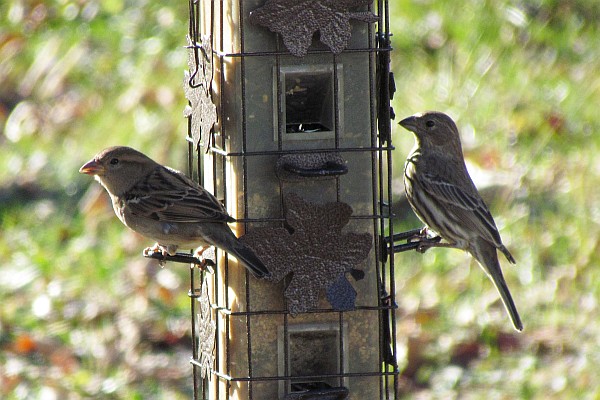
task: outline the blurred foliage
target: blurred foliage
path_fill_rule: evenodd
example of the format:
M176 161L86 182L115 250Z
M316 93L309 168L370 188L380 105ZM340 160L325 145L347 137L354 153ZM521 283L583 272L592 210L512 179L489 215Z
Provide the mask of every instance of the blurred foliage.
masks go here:
M519 263L515 268L501 261L526 327L521 335L513 332L493 286L470 258L457 250L435 250L396 256L399 307L398 350L403 371L401 391L407 398L598 399L596 366L600 364L599 270L600 172L596 158L600 145L600 113L600 3L590 0L468 1L390 0L394 71L398 90L393 103L398 118L431 108L448 112L458 123L472 176L484 190L505 241ZM12 399L69 399L92 398L136 399L191 398L187 272L174 266L162 269L138 256L146 241L124 229L113 215L99 186L76 170L99 149L112 144L128 144L178 168L184 169L185 101L181 87L186 60L187 2L153 3L146 0L68 1L8 0L0 3L0 303L0 398ZM394 133L397 200L402 203L402 161L412 145L412 135L398 127ZM401 212L398 229L418 226L417 219Z
M100 149L113 144L124 144L143 149L157 158L172 160L174 165L183 169L187 149L182 140L188 127L182 113L185 103L181 88L186 59L187 4L141 1L46 1L12 0L0 3L0 202L0 254L2 261L0 268L0 397L8 399L68 399L91 398L140 399L189 399L191 394L188 276L185 268L158 268L156 262L140 260L139 253L147 242L118 225L98 184L77 173L79 166Z

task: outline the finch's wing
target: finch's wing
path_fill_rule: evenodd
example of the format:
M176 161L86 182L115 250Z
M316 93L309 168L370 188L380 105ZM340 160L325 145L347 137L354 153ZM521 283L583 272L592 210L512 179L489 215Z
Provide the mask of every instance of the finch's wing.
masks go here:
M235 220L228 215L224 207L214 196L199 185L181 173L163 166L157 168L143 180L127 192L125 196L125 204L133 214L161 221L189 223L216 222L231 222Z
M453 211L463 223L478 232L482 237L498 246L502 246L502 241L494 220L488 208L478 193L470 194L460 187L438 176L430 174L424 174L422 178L422 185L425 191L435 198L441 203Z

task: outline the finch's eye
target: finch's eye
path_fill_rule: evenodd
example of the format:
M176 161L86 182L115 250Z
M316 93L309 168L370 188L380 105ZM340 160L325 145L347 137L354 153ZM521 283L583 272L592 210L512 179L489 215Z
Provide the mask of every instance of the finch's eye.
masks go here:
M114 158L110 160L110 164L113 165L117 165L119 162L120 161L116 158Z
M436 123L432 120L429 120L426 122L426 126L430 128L434 126L435 124Z

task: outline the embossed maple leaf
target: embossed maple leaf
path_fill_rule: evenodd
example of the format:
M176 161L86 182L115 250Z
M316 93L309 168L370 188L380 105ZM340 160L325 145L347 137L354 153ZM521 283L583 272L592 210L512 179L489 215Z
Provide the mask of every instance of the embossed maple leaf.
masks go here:
M285 45L292 54L300 57L306 55L315 31L320 31L320 40L336 54L345 49L351 34L350 18L371 23L379 18L371 12L349 11L372 4L372 0L267 0L264 6L257 9L250 13L250 19L255 22L268 28L272 31L281 34Z
M206 148L210 145L210 133L214 125L217 121L217 114L216 107L212 101L211 94L211 86L213 73L212 60L212 50L210 37L207 36L202 39L202 44L193 44L188 36L188 46L189 50L188 59L188 63L189 71L184 71L184 78L183 87L185 95L189 102L184 111L184 117L191 118L191 127L192 139L196 148L199 146ZM196 62L196 50L198 50L198 65Z
M264 228L257 228L250 231L240 239L252 248L265 264L271 273L271 280L279 281L292 272L293 276L284 294L288 302L288 310L294 315L317 307L319 294L322 290L326 289L328 301L336 309L349 309L354 308L355 291L345 277L346 272L354 271L357 265L367 257L372 245L372 236L368 233L343 233L342 230L349 221L352 211L351 207L345 203L335 202L320 205L307 202L294 193L285 197L286 213L286 220L292 231L282 227Z
M212 354L215 343L215 339L216 325L211 316L210 300L208 294L208 281L206 275L205 277L202 286L201 296L197 299L200 307L200 311L197 315L197 327L198 331L197 336L199 341L198 346L198 353L202 378L209 376L214 364L214 359Z

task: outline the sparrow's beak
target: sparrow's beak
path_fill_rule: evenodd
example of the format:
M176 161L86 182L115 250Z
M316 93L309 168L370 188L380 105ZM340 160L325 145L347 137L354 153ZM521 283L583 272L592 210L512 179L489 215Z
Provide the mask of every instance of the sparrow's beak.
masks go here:
M99 175L103 173L104 171L104 167L100 164L94 160L91 160L85 164L80 168L79 172L84 174L91 175Z
M415 132L417 128L417 118L415 115L408 117L399 122L399 125L412 132Z

